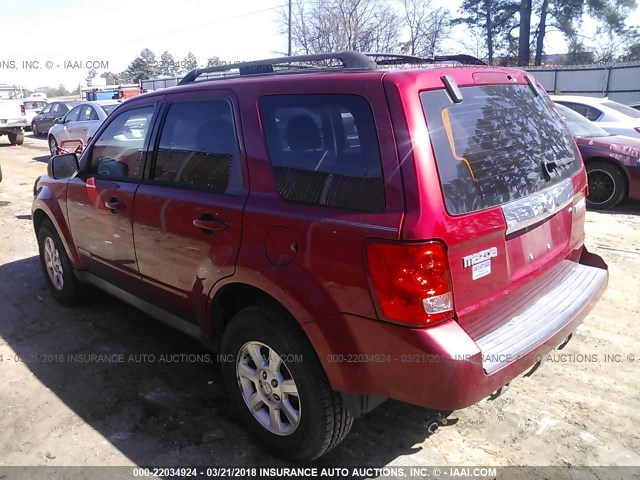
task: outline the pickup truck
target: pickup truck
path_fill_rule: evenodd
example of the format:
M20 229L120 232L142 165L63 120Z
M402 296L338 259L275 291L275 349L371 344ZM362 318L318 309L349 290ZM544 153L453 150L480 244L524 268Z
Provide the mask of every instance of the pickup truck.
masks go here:
M0 100L0 136L7 134L10 144L13 145L21 145L24 140L24 128L27 124L26 114L22 100L14 99L16 100Z

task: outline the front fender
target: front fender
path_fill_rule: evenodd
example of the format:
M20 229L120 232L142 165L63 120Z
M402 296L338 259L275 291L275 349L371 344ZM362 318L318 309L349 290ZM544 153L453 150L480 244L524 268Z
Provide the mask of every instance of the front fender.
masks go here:
M62 242L66 252L72 264L75 269L81 269L85 268L77 252L73 238L68 226L68 218L66 204L66 184L59 182L52 182L53 185L49 184L41 185L38 189L36 196L32 204L32 217L34 224L34 230L37 237L37 222L41 215L45 215L53 224Z

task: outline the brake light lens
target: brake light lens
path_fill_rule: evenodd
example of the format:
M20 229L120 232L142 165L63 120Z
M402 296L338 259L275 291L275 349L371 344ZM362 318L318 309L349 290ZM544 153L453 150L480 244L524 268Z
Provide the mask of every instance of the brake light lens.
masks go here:
M371 243L366 247L367 267L374 296L377 300L384 319L413 326L430 326L455 317L453 302L452 286L446 250L442 242L432 241L418 244L392 243Z
M26 112L24 104L21 104L21 115L26 115Z

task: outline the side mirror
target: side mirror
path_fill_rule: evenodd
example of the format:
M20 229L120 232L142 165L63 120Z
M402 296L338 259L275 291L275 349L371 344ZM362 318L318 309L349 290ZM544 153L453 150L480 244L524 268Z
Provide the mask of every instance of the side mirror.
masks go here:
M79 165L77 155L74 153L53 156L49 161L47 169L48 176L55 179L61 179L70 178L79 171Z
M62 117L59 117L55 118L53 123L56 124L62 124L63 122L63 121Z

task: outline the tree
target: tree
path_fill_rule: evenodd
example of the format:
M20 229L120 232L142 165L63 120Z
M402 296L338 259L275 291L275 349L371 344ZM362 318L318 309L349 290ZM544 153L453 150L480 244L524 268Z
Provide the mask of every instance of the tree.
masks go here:
M170 52L164 51L160 57L159 74L165 76L174 76L177 74L178 68L177 64L174 58Z
M181 64L181 72L183 73L187 73L197 68L198 64L197 60L195 56L192 52L188 52Z
M472 29L483 31L485 38L488 60L489 65L493 64L496 51L504 46L508 41L509 33L517 24L515 20L515 14L519 9L519 1L511 0L463 0L460 10L463 16L455 19L452 23L457 24L464 23Z
M619 61L640 61L640 28L636 28L634 29L630 29L625 32L624 36L628 42L624 48L624 53L620 56Z
M158 76L159 70L155 59L155 55L150 49L144 48L138 57L132 61L125 71L120 74L122 80L127 83L137 83L141 80L152 78Z
M207 67L213 67L221 65L221 61L219 57L217 56L212 56L214 57L210 57L207 61Z
M533 10L539 18L539 24L534 34L536 46L535 64L540 66L544 47L544 39L550 25L558 29L565 35L568 42L574 44L573 51L577 45L575 38L579 30L582 19L586 15L603 23L604 27L613 35L624 31L624 19L628 11L636 6L635 0L538 0L539 4Z
M519 10L519 29L518 60L518 66L528 66L530 59L530 38L531 20L532 0L521 0Z
M85 80L87 86L91 86L92 84L93 79L97 76L97 72L93 67L92 69L88 71L88 74Z
M121 81L119 75L108 71L109 72L105 72L100 75L101 78L105 78L105 83L108 85L117 85L121 83Z
M402 0L404 15L404 20L409 31L409 40L401 45L404 52L413 55L431 57L435 56L441 43L448 34L451 28L451 23L449 12L443 8L432 8L430 0Z
M404 25L402 20L385 0L327 0L323 2L304 0L292 0L291 31L293 48L295 52L307 54L345 50L381 52L397 52L400 46L399 33ZM282 31L286 32L289 20L287 10L282 10L280 20Z

